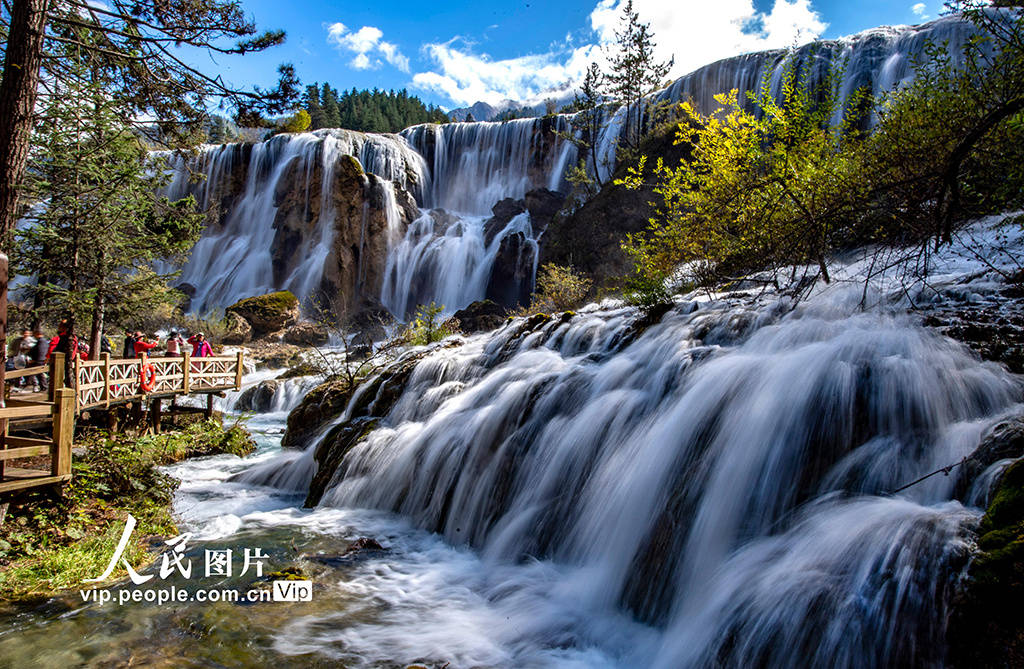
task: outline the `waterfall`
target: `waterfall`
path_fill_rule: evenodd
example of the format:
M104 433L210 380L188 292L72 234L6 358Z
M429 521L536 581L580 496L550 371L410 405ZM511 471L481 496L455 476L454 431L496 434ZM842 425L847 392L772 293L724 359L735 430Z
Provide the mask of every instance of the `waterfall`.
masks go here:
M335 163L346 155L356 157L364 170L408 191L422 208L419 218L404 231L388 209L386 266L372 275L381 279L371 288L397 317L403 318L418 304L435 300L450 312L483 297L501 248L485 230L492 207L503 198L519 199L536 187L566 192L565 170L578 159L575 145L564 137L572 131L570 116L560 115L536 119L413 126L396 135L377 135L338 130L279 136L260 144L205 147L189 162L178 158L167 193L173 197L194 192L203 208L220 208L220 222L208 227L183 273L183 281L196 287L193 310L203 311L226 306L238 298L287 287L304 297L331 273L332 216L330 180ZM717 106L714 95L736 89L743 101L767 79L772 95L779 96L782 74L790 64L806 75L810 86L819 86L830 74L839 76L836 124L856 90L865 89L878 96L913 79L913 60L923 55L928 43L947 44L955 63L976 28L954 15L917 26L881 27L837 40L822 40L790 50L772 50L724 59L683 76L651 98L662 104L692 99L699 110L710 114ZM292 250L285 270L275 266L275 249L282 245L278 207L294 187L306 193L306 214L316 219L299 233L298 251ZM618 142L625 126L627 109L610 111L597 140L598 170L606 180L615 167ZM508 234L525 234L525 246L534 247L541 232L518 224ZM206 176L205 182L190 184L187 167ZM460 290L451 289L452 276L467 282ZM365 258L360 254L358 276L366 276ZM384 201L393 208L395 198L384 195Z
M431 156L431 188L425 195L423 202L424 207L439 207L464 214L487 215L495 203L504 198L520 199L532 188L548 186L552 181L558 186L562 173L553 169L564 165L564 142L555 133L571 131L567 118L557 117L552 119L518 119L507 121L414 126L402 132L413 147L424 156Z
M677 667L732 666L927 666L941 664L952 585L970 556L970 533L979 516L976 491L962 501L953 498L954 479L936 476L894 495L891 491L972 453L989 427L1024 408L1022 383L999 365L981 363L961 345L921 326L900 309L903 292L871 288L886 309L860 310L863 286L841 286L864 268L855 263L837 272L837 282L804 304L771 295L682 300L655 325L642 326L634 309L607 303L555 318L516 319L497 331L433 349L418 359L372 430L341 452L319 505L393 511L454 544L471 546L496 570L525 561L555 565L561 577L553 596L588 612L568 625L562 608L517 610L521 623L530 620L530 643L601 645L603 622L624 611L661 632L639 651L631 666ZM999 295L996 274L956 249L939 260L941 280L908 288L905 297L920 305L966 294ZM371 383L355 396L341 420L359 420L356 408L375 403L361 395L381 387ZM294 471L276 476L309 477L308 454ZM508 584L505 595L512 609L521 584ZM1008 244L1022 244L1017 231Z
M508 121L414 126L401 133L423 156L431 156L431 186L423 198L424 208L440 208L444 212L421 211L421 216L410 225L402 242L390 247L380 301L400 320L410 316L420 304L435 302L450 313L484 297L504 240L511 235L521 234L536 267L537 240L527 214L520 214L489 238L486 228L493 205L505 198L520 199L532 188L546 187L555 190L562 186L566 166L575 155L575 145L561 136L573 130L565 117L550 119L520 119Z
M172 178L161 194L173 200L192 194L201 209L220 219L208 225L182 270L181 281L194 287L193 311L202 313L229 305L239 299L286 288L305 300L319 284L332 249L336 213L333 186L337 164L344 155L357 158L362 168L386 181L397 183L417 196L428 179L424 160L400 137L393 135L374 135L341 130L322 130L311 133L278 136L254 145L233 144L201 147L195 157L168 153ZM313 219L285 258L274 258L282 246L279 215L282 200L292 193L301 193L303 219ZM201 173L206 178L193 182L191 173ZM396 208L393 189L390 203Z
M572 567L567 588L592 611L607 611L622 606L667 630L653 666L757 665L862 667L928 663L941 646L947 584L967 558L967 528L975 515L949 499L951 480L937 477L895 498L883 494L970 453L991 420L1020 401L1020 385L1003 371L976 363L960 346L895 317L874 314L843 316L806 309L778 318L771 311L745 312L732 303L681 307L622 350L617 350L634 321L628 312L592 312L519 338L513 326L455 350L439 350L417 366L402 396L381 426L346 455L322 504L396 511L456 544L469 543L494 562L545 559Z

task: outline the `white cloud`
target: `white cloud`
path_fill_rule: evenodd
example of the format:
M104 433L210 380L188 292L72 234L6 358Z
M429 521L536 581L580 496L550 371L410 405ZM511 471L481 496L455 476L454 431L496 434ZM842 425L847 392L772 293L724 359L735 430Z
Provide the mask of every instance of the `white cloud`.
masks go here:
M379 28L372 26L364 26L352 33L343 23L337 22L327 26L327 41L340 50L355 54L349 65L354 68L362 70L380 67L382 63L380 57L393 66L406 73L410 71L408 58L403 55L395 44L382 40L383 34Z
M435 62L440 71L416 73L413 78L414 86L446 95L458 104L471 104L480 100L493 104L505 99L529 102L542 98L545 91L567 87L581 76L590 61L594 47L589 46L495 61L485 54L479 55L472 52L456 38L446 43L424 45L424 54Z
M911 8L912 13L919 17L923 19L928 18L926 13L927 9L924 2L915 3Z
M676 59L670 76L675 78L716 60L742 53L809 42L824 32L827 26L808 0L775 0L769 12L759 12L749 0L635 0L634 6L642 21L650 23L657 44L656 55L660 60ZM477 101L494 103L507 98L528 102L540 101L546 92L578 81L591 60L604 61L602 46L613 43L625 0L600 0L590 15L590 23L596 37L596 44L573 47L572 35L567 35L564 45L552 47L548 52L498 60L475 52L459 37L446 42L423 45L424 54L436 64L435 71L416 73L413 78L414 86L446 95L458 104L471 104Z

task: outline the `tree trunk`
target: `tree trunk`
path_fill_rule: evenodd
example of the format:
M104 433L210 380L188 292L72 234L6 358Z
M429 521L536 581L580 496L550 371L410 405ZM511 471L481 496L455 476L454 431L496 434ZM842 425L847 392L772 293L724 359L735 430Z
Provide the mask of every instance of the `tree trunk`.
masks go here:
M12 0L9 31L0 83L0 149L0 236L4 236L12 230L16 220L19 188L25 171L42 58L42 47L49 0Z
M10 7L10 21L0 86L0 189L0 244L7 246L7 236L13 229L17 214L19 187L26 169L42 56L43 37L49 0L12 0ZM2 259L2 284L0 293L0 341L4 346L5 352L0 357L0 391L3 389L7 330L7 249L0 247ZM0 406L4 402L0 393Z
M90 348L89 360L95 360L99 359L101 348L101 339L104 327L105 307L105 300L101 290L95 298L89 344Z

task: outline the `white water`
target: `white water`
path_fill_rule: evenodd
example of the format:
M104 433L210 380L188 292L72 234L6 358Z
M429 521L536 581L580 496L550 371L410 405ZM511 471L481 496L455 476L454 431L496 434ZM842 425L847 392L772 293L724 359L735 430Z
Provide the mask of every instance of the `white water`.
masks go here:
M296 619L278 639L281 653L316 652L364 666L386 658L403 662L436 655L458 666L782 666L875 667L940 664L950 588L966 561L978 510L951 498L952 478L934 477L895 496L887 492L971 453L989 425L1021 410L1022 384L998 365L980 363L960 346L893 310L859 311L863 286L844 287L868 262L859 261L838 272L836 284L797 308L771 295L685 302L635 340L626 340L635 312L613 304L589 307L571 319L520 335L517 323L434 353L418 363L400 399L379 426L345 456L317 511L284 513L286 523L376 522L399 549L399 557L348 586L389 603L386 619L354 627L318 617ZM994 271L963 283L961 278L985 268L962 249L946 249L929 282L898 291L920 304L962 297L984 301L1000 288ZM261 468L278 479L300 471L309 477L312 447ZM395 512L414 526L436 532L452 549L391 519L357 510ZM1001 461L980 477L966 502L978 504ZM886 303L894 285L869 291ZM1009 229L1009 244L1021 250L1021 232Z
M938 476L894 496L887 492L970 453L989 424L1021 411L1021 381L997 365L981 363L957 344L915 324L896 294L922 304L961 300L998 305L999 278L962 248L945 248L927 285L880 282L871 300L889 307L860 311L861 285L848 285L870 261L858 258L836 273L836 283L797 309L774 295L688 299L637 338L628 336L633 310L609 302L520 334L521 320L452 348L440 347L418 363L399 400L380 425L345 457L320 507L301 510L318 436L302 452L278 450L284 412L254 417L261 451L247 459L219 455L169 467L183 482L174 502L183 530L192 532L197 557L204 548L263 545L275 555L275 568L296 564L311 574L318 588L310 605L151 607L84 606L0 631L0 655L20 666L74 665L167 646L160 656L198 664L238 664L236 640L244 638L250 664L303 667L325 660L353 667L399 666L470 667L942 666L943 628L952 587L965 563L986 487L1006 461L980 475L964 501L950 499L952 479ZM352 538L375 537L387 550L349 560L337 558ZM1021 252L1024 232L1009 227L1001 243ZM175 643L196 619L205 641ZM1004 264L995 249L980 249L988 261ZM994 231L976 228L971 235L992 240Z
M355 156L366 171L417 193L428 177L423 159L396 135L373 135L341 130L323 130L312 133L281 135L251 146L236 144L203 147L192 161L172 155L173 179L163 191L172 201L193 193L201 209L221 212L221 222L208 225L182 271L181 280L197 288L191 309L199 314L227 306L239 299L281 289L289 289L301 299L307 298L320 283L334 238L335 205L332 186L338 161L345 156ZM310 209L310 190L314 176L319 178L320 211L289 260L290 268L284 275L275 271L273 256L277 232L278 193L294 187L304 190L307 216ZM240 191L231 186L230 179L239 173L245 177ZM189 181L189 170L206 176L196 184ZM300 184L286 183L284 179L302 179ZM397 210L392 186L390 204Z

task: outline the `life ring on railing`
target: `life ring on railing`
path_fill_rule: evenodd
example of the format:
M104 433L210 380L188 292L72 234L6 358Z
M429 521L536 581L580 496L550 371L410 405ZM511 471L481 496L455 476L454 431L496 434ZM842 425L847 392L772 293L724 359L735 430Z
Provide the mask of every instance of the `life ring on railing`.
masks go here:
M140 372L140 388L143 393L149 393L155 388L156 380L156 372L155 368L152 364L148 363L141 367Z

